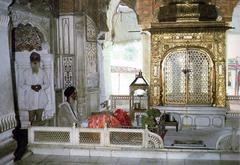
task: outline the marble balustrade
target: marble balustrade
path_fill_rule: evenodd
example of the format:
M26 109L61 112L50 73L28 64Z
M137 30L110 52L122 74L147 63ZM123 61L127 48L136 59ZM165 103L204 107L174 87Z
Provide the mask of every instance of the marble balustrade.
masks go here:
M28 140L31 149L31 145L46 145L53 146L57 145L66 146L97 147L109 147L120 148L124 147L129 148L163 148L163 141L161 137L156 134L151 132L147 129L133 129L111 128L106 127L102 129L86 128L77 128L75 126L71 127L28 127Z

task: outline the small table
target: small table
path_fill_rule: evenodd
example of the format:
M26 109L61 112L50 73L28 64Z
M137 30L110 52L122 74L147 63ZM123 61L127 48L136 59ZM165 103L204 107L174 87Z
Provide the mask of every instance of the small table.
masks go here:
M168 126L172 126L176 127L176 132L178 132L178 122L174 121L165 122L167 121L163 122L164 127Z

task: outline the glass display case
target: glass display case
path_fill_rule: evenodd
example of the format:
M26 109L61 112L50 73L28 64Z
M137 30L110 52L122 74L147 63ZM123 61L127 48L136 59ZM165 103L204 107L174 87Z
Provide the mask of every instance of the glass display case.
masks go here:
M132 114L135 126L142 126L141 123L141 118L143 117L141 116L146 114L146 110L149 109L149 86L147 82L142 75L142 74L141 70L137 76L136 76L135 80L131 83L130 88L130 113Z

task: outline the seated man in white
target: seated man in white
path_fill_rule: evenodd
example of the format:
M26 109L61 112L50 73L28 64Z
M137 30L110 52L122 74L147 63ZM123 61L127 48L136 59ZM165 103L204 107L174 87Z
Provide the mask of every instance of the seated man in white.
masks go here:
M80 126L80 120L78 117L76 102L77 100L77 92L75 88L76 87L71 86L67 88L66 88L64 92L64 95L67 99L67 101L60 104L59 107L59 111L57 117L57 126L66 127L72 127L74 122L75 124L76 122L77 126Z

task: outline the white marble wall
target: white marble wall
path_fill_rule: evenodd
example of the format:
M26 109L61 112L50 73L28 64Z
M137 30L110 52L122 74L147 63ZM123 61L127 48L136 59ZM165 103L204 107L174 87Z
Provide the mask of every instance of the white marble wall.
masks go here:
M231 26L235 28L234 30L236 31L240 31L240 25L239 21L240 17L240 1L239 1L234 9L233 13Z
M12 0L0 0L0 150L1 154L0 159L0 164L13 164L13 160L14 156L13 153L16 147L16 143L14 141L12 137L12 131L15 126L16 126L14 105L13 88L12 80L11 61L10 49L9 40L10 40L9 35L9 21L10 19L8 15L8 7L12 2Z
M51 118L55 113L55 102L54 79L54 56L53 54L49 54L50 49L49 45L50 41L50 18L43 14L44 15L34 12L30 11L32 10L27 10L19 6L15 3L15 4L10 7L11 12L12 24L14 28L18 27L19 23L24 25L29 24L36 28L40 31L42 36L41 40L42 44L42 50L38 52L41 54L42 64L43 69L45 69L48 75L48 77L50 81L50 86L47 90L48 99L49 101L44 114L42 115L43 119ZM31 52L27 51L23 51L19 52L14 52L15 58L15 67L16 85L18 98L18 102L20 118L22 128L26 128L29 124L28 120L29 120L27 111L23 109L23 90L20 88L19 83L19 77L23 72L25 69L30 67L30 62L29 58Z
M12 80L12 76L10 58L9 34L9 25L8 27L9 21L9 16L7 15L8 5L12 2L9 0L0 0L0 60L0 94L0 116L5 115L9 113L13 113L14 111L13 91Z
M78 92L78 111L81 116L85 117L91 113L99 110L99 100L100 96L99 81L99 64L100 60L98 54L99 53L97 43L97 30L94 22L89 16L85 15L61 15L58 20L58 48L59 58L58 65L57 88L64 90L68 86L72 85L76 87Z
M42 33L44 42L49 43L50 43L50 18L43 15L40 15L36 13L30 12L32 11L27 11L27 10L16 5L12 5L10 11L11 9L11 13L12 23L14 27L16 27L20 24L26 25L27 24L31 24L32 26L37 28Z

